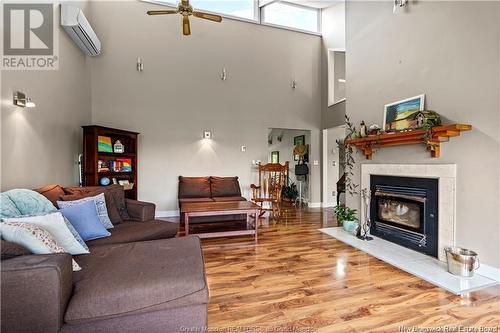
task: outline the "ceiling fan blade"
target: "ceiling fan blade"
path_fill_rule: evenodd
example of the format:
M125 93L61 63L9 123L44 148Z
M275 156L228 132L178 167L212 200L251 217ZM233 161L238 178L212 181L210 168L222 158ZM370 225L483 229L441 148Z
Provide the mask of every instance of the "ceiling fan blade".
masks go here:
M183 34L185 35L189 35L191 34L190 27L189 17L187 16L183 16Z
M194 11L192 14L193 16L204 19L216 22L220 22L222 21L222 17L218 15L206 13L204 12Z
M175 14L179 11L175 10L151 10L146 12L148 13L146 14L151 15L162 15L171 14Z

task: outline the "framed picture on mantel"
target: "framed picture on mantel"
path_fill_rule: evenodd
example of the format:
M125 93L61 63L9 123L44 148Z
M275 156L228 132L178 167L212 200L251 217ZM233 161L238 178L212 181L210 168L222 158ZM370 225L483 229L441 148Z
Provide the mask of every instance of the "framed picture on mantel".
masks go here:
M386 131L398 131L415 128L415 123L420 110L424 110L425 94L423 94L409 98L385 105L384 113L383 130Z

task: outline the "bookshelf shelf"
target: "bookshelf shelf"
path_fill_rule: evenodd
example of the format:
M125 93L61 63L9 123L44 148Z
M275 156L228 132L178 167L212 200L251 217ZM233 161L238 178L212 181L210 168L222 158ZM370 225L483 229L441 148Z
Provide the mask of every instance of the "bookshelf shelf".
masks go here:
M137 199L138 178L137 173L137 165L138 137L139 133L130 131L94 125L82 126L83 130L83 186L100 186L100 180L104 177L110 178L110 184L114 181L127 180L134 185L132 189L125 191L125 196L130 199ZM112 145L118 140L125 146L125 153L103 152L98 151L98 136L110 137ZM131 171L99 171L98 165L115 163L123 159L128 159L130 163Z

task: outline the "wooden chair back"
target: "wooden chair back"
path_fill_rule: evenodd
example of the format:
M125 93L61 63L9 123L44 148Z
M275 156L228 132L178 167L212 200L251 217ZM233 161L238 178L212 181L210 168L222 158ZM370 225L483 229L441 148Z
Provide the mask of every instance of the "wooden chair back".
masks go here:
M254 188L254 198L262 200L262 201L279 202L281 201L281 196L282 188L286 185L288 178L289 167L289 163L285 162L284 164L277 163L259 164L259 183L258 187Z

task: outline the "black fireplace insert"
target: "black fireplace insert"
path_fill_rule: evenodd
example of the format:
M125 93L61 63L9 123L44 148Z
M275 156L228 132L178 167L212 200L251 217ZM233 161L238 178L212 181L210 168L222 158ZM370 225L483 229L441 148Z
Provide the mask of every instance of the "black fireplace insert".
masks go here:
M371 175L371 188L370 216L372 223L370 229L371 234L420 252L436 257L438 253L438 180L429 178L403 177Z

